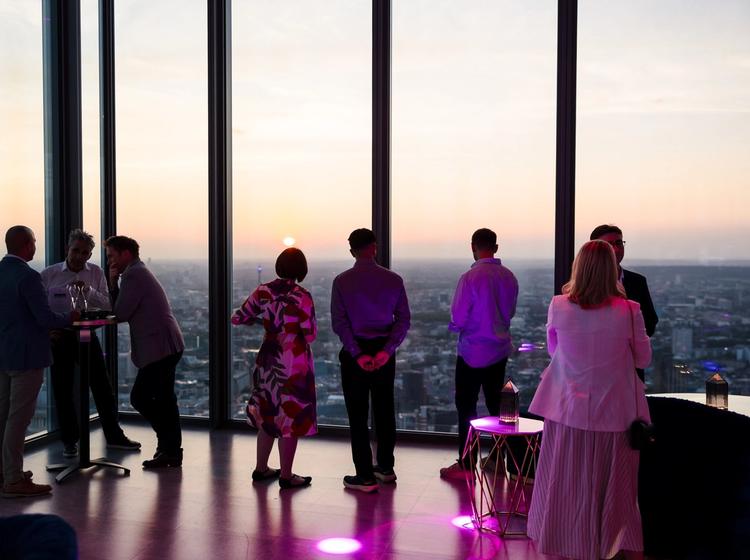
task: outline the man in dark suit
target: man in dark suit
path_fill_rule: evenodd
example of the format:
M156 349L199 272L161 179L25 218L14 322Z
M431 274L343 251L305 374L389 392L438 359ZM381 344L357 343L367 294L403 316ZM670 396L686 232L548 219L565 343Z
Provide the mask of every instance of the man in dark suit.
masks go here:
M590 236L590 240L602 240L608 242L614 250L620 272L620 280L629 299L639 303L644 319L646 330L649 337L653 336L658 320L649 291L646 278L642 275L622 268L620 264L624 256L625 243L621 229L614 225L600 225L593 230ZM638 374L642 381L644 380L644 370L638 369Z
M32 260L36 251L36 240L32 230L24 226L13 226L6 232L5 241L8 253L0 262L0 439L2 443L0 457L1 497L19 497L34 496L51 493L51 486L44 484L34 484L31 471L23 471L23 450L26 430L35 412L37 398L43 379L43 369L52 363L49 330L67 327L78 317L77 313L55 313L50 309L39 273L30 268L27 263Z
M113 312L119 322L128 322L130 327L131 359L135 366L139 368L131 393L131 404L152 426L157 436L157 447L154 458L143 462L144 468L178 467L182 466L181 429L177 400L174 390L176 369L184 349L184 342L180 328L173 314L166 294L160 283L139 258L139 245L135 240L124 236L112 236L105 241L109 273L110 292L114 301Z

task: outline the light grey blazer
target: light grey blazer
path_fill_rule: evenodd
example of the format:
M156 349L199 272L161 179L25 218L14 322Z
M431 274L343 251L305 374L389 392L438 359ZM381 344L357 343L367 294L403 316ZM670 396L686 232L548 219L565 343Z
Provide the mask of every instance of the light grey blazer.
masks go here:
M181 331L172 311L163 287L142 261L134 260L121 275L119 290L112 290L115 300L113 311L119 322L129 322L131 343L131 358L136 367L141 368L176 353L184 350L184 341Z

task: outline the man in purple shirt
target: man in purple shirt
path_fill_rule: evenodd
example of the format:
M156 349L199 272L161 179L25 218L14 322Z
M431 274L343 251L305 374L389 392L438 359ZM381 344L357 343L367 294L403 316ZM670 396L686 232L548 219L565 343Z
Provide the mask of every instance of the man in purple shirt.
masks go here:
M491 415L498 415L500 394L504 379L507 360L512 350L510 334L510 322L515 313L518 293L518 284L514 274L493 256L498 251L497 236L492 230L483 228L474 232L471 241L471 248L475 261L470 270L460 277L451 307L450 330L459 333L455 381L455 399L458 415L458 461L440 470L441 478L459 478L467 475L469 467L461 458L468 431L470 420L477 417L477 405L480 387L484 393L486 405Z
M395 352L404 339L410 325L410 312L403 282L400 276L376 263L377 245L374 232L363 228L352 232L348 239L351 253L356 260L353 267L337 276L333 281L331 304L332 327L344 346L339 354L343 390L349 419L353 461L356 469L356 476L344 476L344 487L369 493L378 489L377 480L394 483L396 475L393 469L396 432L394 404ZM373 467L368 424L370 395L372 399L374 422L377 441L377 465Z

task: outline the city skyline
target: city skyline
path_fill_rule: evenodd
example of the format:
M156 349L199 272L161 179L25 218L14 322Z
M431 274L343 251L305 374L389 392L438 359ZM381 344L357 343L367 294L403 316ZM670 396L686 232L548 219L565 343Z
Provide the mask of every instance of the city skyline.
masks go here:
M750 394L750 279L744 267L681 266L675 267L652 266L642 270L647 276L660 321L652 341L654 357L645 374L649 393L680 392L702 392L707 376L718 370L729 382L731 394ZM434 263L430 269L412 261L399 271L404 278L412 312L412 327L397 354L396 404L400 429L451 431L456 427L453 394L456 335L447 330L450 304L457 279L466 267L461 263ZM184 332L187 349L178 373L181 409L185 415L208 415L208 371L207 293L203 290L205 273L201 267L152 263L152 269L164 283ZM546 311L552 295L552 268L514 268L520 287L517 312L510 325L514 350L506 370L520 388L522 405L527 406L549 358L546 348ZM313 344L320 423L343 425L347 420L340 384L338 354L341 344L331 328L329 309L331 281L341 270L336 267L312 268L304 284L311 293L316 305L318 320L318 338ZM232 417L243 419L254 359L264 334L261 327L232 327ZM257 284L257 269L252 263L236 264L232 303L236 308ZM129 388L136 372L129 359L127 329L120 327L120 405L127 407ZM273 277L272 271L265 271L261 279L264 283Z
M686 266L651 266L641 269L647 277L660 322L652 341L654 357L645 374L649 393L703 392L708 375L718 371L729 381L731 394L750 394L750 276L746 267ZM412 327L397 355L396 405L400 430L452 431L456 426L453 393L456 335L448 331L449 309L458 276L467 269L466 261L436 262L429 266L413 261L402 263L399 273L404 277L412 313ZM206 263L180 261L162 262L154 260L149 265L164 286L185 336L186 350L178 370L177 389L182 415L207 416L209 383L208 288ZM550 360L546 350L546 313L552 294L553 268L511 266L518 279L520 291L516 315L510 324L514 350L506 372L518 385L524 407L530 401L540 375ZM339 341L330 327L329 302L332 278L352 263L341 261L335 266L312 267L304 284L314 297L318 318L318 339L313 343L320 423L342 425L347 422L338 369ZM261 327L232 327L231 417L243 420L253 361L263 336ZM128 326L119 326L119 408L129 410L129 393L137 370L130 359ZM236 308L258 283L256 262L235 263L232 303ZM47 392L42 393L32 431L47 427ZM274 277L272 268L263 268L260 280L266 282Z

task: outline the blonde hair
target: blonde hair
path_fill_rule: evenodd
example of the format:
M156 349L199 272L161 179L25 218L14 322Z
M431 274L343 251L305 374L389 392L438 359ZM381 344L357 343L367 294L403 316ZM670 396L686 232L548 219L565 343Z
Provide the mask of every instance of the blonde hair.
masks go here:
M585 243L579 251L573 263L570 281L562 287L562 293L567 295L570 300L583 308L593 308L606 303L609 298L616 297L627 298L624 289L619 281L619 271L614 251L608 242L600 240L593 240Z

